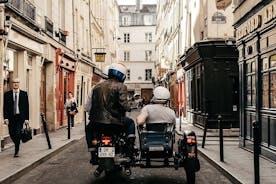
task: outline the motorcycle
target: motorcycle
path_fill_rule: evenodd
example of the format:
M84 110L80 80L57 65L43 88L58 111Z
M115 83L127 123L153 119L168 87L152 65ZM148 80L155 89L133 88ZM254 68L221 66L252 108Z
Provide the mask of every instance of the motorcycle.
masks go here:
M199 171L200 169L200 165L198 157L197 148L197 141L195 132L191 131L185 131L183 135L182 134L183 138L178 140L178 153L176 154L177 160L180 160L180 162L178 162L178 165L180 165L184 167L186 173L187 183L192 184L196 183L195 182L195 173Z
M97 140L96 152L98 159L98 167L93 174L98 178L104 170L107 177L119 171L124 171L127 176L131 176L131 167L139 166L141 168L151 168L174 167L176 171L180 167L184 167L186 174L188 184L195 184L195 173L200 170L200 164L198 159L196 134L192 131L186 131L180 138L177 143L177 151L174 151L175 139L175 127L168 123L156 123L152 124L149 124L143 127L138 126L138 131L140 146L140 148L135 151L136 155L135 157L130 157L129 145L127 142L127 137L122 128L106 127L100 131Z
M104 128L103 127L104 131L99 131L97 140L96 144L96 153L98 162L97 164L98 166L94 173L95 177L99 177L103 171L104 171L107 176L114 174L117 172L122 171L124 170L126 175L129 176L131 175L131 171L130 167L132 163L132 159L129 155L129 144L127 144L127 137L122 127L118 126L108 127L108 126Z

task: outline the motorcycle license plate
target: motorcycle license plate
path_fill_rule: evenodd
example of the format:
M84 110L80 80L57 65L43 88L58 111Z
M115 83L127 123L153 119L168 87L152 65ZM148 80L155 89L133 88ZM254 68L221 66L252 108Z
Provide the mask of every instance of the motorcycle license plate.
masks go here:
M150 146L149 149L149 151L164 151L164 147L162 146Z
M114 158L115 156L115 147L99 147L98 150L98 157L101 158Z

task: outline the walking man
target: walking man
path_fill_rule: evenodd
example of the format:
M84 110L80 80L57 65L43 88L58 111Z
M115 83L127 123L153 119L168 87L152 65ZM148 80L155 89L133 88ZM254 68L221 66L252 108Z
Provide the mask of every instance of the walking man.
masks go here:
M14 157L18 157L20 142L20 133L24 123L28 124L29 122L29 105L27 92L19 89L19 79L17 78L13 80L13 84L12 85L13 89L9 91L4 94L4 104L3 108L4 114L4 122L7 126L8 124L9 132L10 136L15 145L15 148Z

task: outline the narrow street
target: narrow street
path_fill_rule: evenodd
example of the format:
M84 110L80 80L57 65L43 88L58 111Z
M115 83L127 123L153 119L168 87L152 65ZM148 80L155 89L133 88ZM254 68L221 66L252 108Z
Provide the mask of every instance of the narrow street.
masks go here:
M183 168L176 170L173 168L146 169L137 167L132 169L132 176L127 177L122 173L117 175L113 178L111 180L106 178L103 173L98 179L94 177L93 173L96 167L89 164L90 157L86 146L85 139L82 139L75 143L55 156L48 160L12 183L28 184L30 183L41 184L51 184L55 183L64 184L106 184L109 180L113 184L126 184L130 183L137 184L175 184L186 183L186 176ZM209 163L200 156L201 169L196 176L196 183L202 183L206 184L221 183L230 184L231 182ZM139 111L135 111L130 114L132 117L136 117Z
M86 147L85 138L80 141L75 143L67 149L61 152L41 165L31 171L11 184L27 184L31 183L40 184L51 184L55 183L62 184L103 184L107 183L107 178L102 174L100 178L95 178L93 174L95 167L89 164L89 154ZM174 168L150 169L145 169L136 167L132 171L132 177L127 177L122 174L117 176L112 180L112 184L126 184L130 183L137 184L175 184L186 183L186 178L185 173L183 167L176 171ZM202 183L206 184L221 183L230 184L231 182L226 178L217 170L211 165L207 161L200 157L201 169L196 176L196 183Z

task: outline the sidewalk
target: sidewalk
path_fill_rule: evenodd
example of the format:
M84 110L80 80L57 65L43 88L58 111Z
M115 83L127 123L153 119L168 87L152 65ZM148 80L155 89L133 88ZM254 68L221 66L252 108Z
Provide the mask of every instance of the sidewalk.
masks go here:
M218 133L211 132L207 132L207 134L204 148L201 147L202 143L203 135L203 129L198 128L190 124L186 121L182 121L181 132L179 129L179 119L177 119L176 125L176 129L179 133L183 133L183 130L192 130L196 132L198 143L198 149L200 154L205 158L210 161L220 170L225 173L228 178L235 183L252 184L254 183L254 168L253 153L245 150L239 147L239 140L238 136L224 136L224 162L220 162L219 141ZM260 157L260 183L265 184L271 184L275 183L276 179L276 163L273 162Z
M49 135L52 147L52 149L48 149L48 145L47 143L45 134L40 134L33 137L33 139L26 143L21 143L20 148L19 155L18 159L13 157L14 151L14 146L8 148L0 153L0 184L9 183L13 181L40 164L56 154L64 149L76 141L80 139L85 136L84 127L84 123L79 123L81 124L77 124L75 128L71 129L71 138L69 141L67 138L67 128L62 128L54 132L50 132Z

